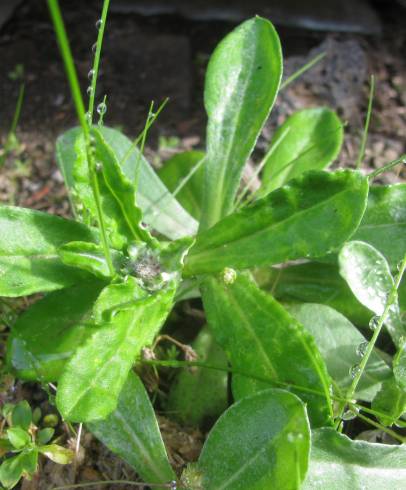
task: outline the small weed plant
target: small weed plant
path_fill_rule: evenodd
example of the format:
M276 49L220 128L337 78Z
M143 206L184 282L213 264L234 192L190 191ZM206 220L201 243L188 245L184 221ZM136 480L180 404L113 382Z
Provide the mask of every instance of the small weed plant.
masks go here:
M20 379L57 383L56 406L66 422L86 424L88 430L136 469L143 480L154 487L220 490L406 488L404 435L406 400L406 331L402 316L406 302L406 291L401 281L406 265L406 185L375 186L371 182L381 170L367 176L357 170L326 170L340 152L344 126L335 113L327 108L304 109L290 116L275 133L268 152L257 168L263 183L254 193L241 183L242 173L275 101L282 79L282 53L278 36L270 21L257 17L247 20L222 40L211 57L206 74L204 101L208 117L206 150L174 155L157 174L142 154L147 132L159 113L151 106L144 131L133 143L119 131L103 125L106 99L94 111L97 75L109 1L104 2L89 90L89 110L85 111L57 0L48 0L80 123L57 140L57 160L67 186L75 221L9 205L0 207L0 295L10 298L44 292L44 297L28 308L12 326L7 345L7 365ZM164 405L184 423L199 425L209 418L217 420L208 435L198 460L177 476L169 463L153 408L139 373L143 365L165 373L171 368L178 368ZM197 334L191 350L175 338L174 343L186 351L186 361L156 348L162 327L177 301L201 297L207 323ZM3 487L12 488L20 476L35 472L38 452L48 454L30 436L29 425L13 424L0 447L10 451L0 470ZM393 446L351 439L345 434L355 418L392 438ZM99 113L99 124L93 124L93 112Z

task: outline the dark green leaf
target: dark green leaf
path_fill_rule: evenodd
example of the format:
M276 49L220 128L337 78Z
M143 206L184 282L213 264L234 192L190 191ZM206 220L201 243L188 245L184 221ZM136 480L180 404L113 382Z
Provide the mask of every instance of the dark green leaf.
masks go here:
M296 320L288 314L286 310L269 295L260 290L253 281L239 274L233 284L226 284L213 278L207 279L202 288L202 296L209 324L217 341L224 349L229 358L233 369L245 376L233 375L233 395L238 399L265 388L273 383L301 387L293 390L308 404L309 415L314 426L330 424L332 415L329 389L330 381L325 364L312 338Z
M353 238L371 244L385 256L389 263L392 270L396 269L396 265L403 258L406 248L406 184L396 184L387 186L375 186L371 187L368 200L368 205L365 213L360 225Z
M334 429L324 428L312 432L312 445L310 463L307 477L302 488L306 490L352 490L364 488L370 490L396 489L400 490L405 487L406 477L405 461L406 457L406 446L377 444L361 441L353 441L346 436L338 433Z
M92 132L95 163L96 167L95 174L98 184L103 215L112 244L115 248L120 249L129 243L142 241L154 246L156 242L141 224L142 215L140 210L136 205L135 189L131 181L125 176L113 151L104 138L100 130L93 128ZM75 180L75 190L80 196L81 200L88 211L96 218L96 206L91 188L89 184L91 177L91 171L88 167L87 155L84 138L79 136L75 144L77 155L73 173Z
M349 373L351 367L360 362L360 357L358 353L365 349L366 338L342 315L328 306L308 303L310 304L289 305L287 309L309 332L315 340L318 348L325 361L329 374L343 391L344 394L351 385L352 379ZM391 370L379 356L376 352L373 352L369 359L368 363L357 389L356 398L368 401L372 400L381 387L382 382L391 376Z
M139 153L138 149L134 149L124 161L124 159L133 143L123 134L113 128L101 127L100 131L114 152L121 166L124 173L130 181L134 182L137 165L140 164L139 186L137 190L137 202L143 212L143 221L161 233L173 239L195 234L197 229L197 223L180 205L161 181L145 158ZM73 145L81 133L81 128L73 128L61 136L57 142L57 156L59 166L64 169L65 181L70 188L74 185L73 166L76 159L76 152Z
M335 113L329 109L321 107L302 110L295 113L286 120L277 130L272 140L270 149L267 155L263 172L262 185L260 191L261 197L281 186L289 180L309 170L322 170L332 163L339 153L343 139L343 130L342 123Z
M387 416L379 416L378 418L381 423L386 426L389 426L396 422L406 411L406 392L397 385L395 379L391 378L383 383L381 389L372 402L372 409L382 413L387 414Z
M203 422L209 418L217 417L227 408L228 402L227 385L228 373L220 371L202 368L194 368L190 370L182 370L171 387L167 409L170 413L184 424L199 426ZM198 360L214 366L227 368L227 359L223 351L216 343L210 330L204 327L191 346L198 356Z
M97 242L98 238L94 231L83 225L76 222L33 210L8 206L0 206L0 296L21 296L44 291L50 291L63 288L81 281L89 276L84 272L64 265L58 256L57 249L67 242L74 240L82 241Z
M13 327L8 340L7 353L7 359L9 366L13 368L20 378L28 380L39 380L44 382L57 381L67 361L73 354L78 346L94 331L89 322L93 304L103 287L103 282L93 281L82 283L67 289L51 293L33 305L21 315Z
M279 300L286 302L303 302L325 304L340 312L354 324L366 326L371 318L371 312L358 302L344 279L339 274L337 265L317 262L311 262L282 268L259 268L254 271L255 278L260 287L270 292Z
M85 242L69 242L58 249L59 256L64 264L82 269L95 275L101 278L107 278L111 277L108 265L102 247L93 243ZM124 256L119 252L115 250L111 250L111 255L114 267L116 271L119 271L124 261Z
M39 452L44 455L49 459L54 462L58 464L62 464L62 465L71 463L74 459L75 453L71 450L63 447L56 444L50 444L52 445L47 445L39 447Z
M388 264L384 256L372 246L364 242L352 241L345 244L339 254L339 259L340 273L347 282L354 294L361 303L379 316L384 312L388 297L394 285L394 281ZM399 306L396 301L391 307L385 323L389 333L396 345L400 345L401 338L406 335L406 329L400 318Z
M366 205L368 189L367 179L357 172L347 170L330 173L320 171L309 172L247 207L225 218L212 228L198 235L196 242L186 260L185 274L190 275L220 271L225 267L233 267L239 269L262 265L279 263L289 260L306 257L319 257L337 248L355 231L362 217Z
M26 400L21 400L13 409L11 415L11 422L13 426L17 426L25 430L28 430L31 424L32 420L32 413L31 408L29 404Z
M51 440L54 435L55 431L55 429L51 428L45 428L40 430L39 429L37 436L37 443L41 445L46 444Z
M151 483L167 483L176 478L174 473L170 466L153 408L141 380L133 373L130 373L119 397L117 408L103 420L91 422L87 425L91 432L111 450L131 465L144 480Z
M38 454L37 450L33 450L28 452L23 452L8 459L3 462L0 467L0 481L3 486L8 489L14 488L24 473L31 475L34 474L37 468Z
M203 202L202 229L210 227L231 211L243 168L255 145L257 139L273 105L280 83L282 72L282 56L279 38L272 24L263 18L255 17L243 23L232 32L218 45L211 58L207 69L204 96L206 109L208 116L207 139L207 161L205 165L205 184Z
M305 406L295 395L282 390L265 390L250 397L244 398L229 408L219 419L209 434L200 456L198 464L202 474L202 482L204 490L238 490L271 489L276 490L299 489L307 471L310 448L310 431Z
M15 449L19 449L20 450L26 446L31 442L31 438L28 432L20 427L12 427L7 430L7 435L8 439Z
M146 298L137 299L138 289L134 290L134 300L124 306L120 305L110 314L110 321L94 330L94 332L76 352L67 364L59 382L56 400L59 411L65 419L78 422L86 422L104 418L116 408L119 394L126 380L129 370L143 347L151 342L161 327L171 309L175 288L173 284L168 283L168 287Z
M176 197L181 204L195 219L199 220L201 214L204 178L204 164L199 164L205 158L205 153L200 151L188 151L178 154L166 161L163 166L157 173L170 192L174 192L186 177L187 178L196 166L198 167L186 183L177 194Z

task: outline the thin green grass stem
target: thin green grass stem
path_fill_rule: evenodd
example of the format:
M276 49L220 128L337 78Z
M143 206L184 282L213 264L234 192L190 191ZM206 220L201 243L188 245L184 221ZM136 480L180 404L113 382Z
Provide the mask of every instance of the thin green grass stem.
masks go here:
M295 72L289 77L281 84L280 89L281 90L285 88L294 81L320 61L326 56L325 52L319 54L299 69Z
M371 75L370 83L370 87L367 112L365 121L364 128L358 155L356 162L356 169L359 169L364 158L368 135L370 122L371 119L373 102L375 87L375 76Z
M94 154L92 150L90 138L90 129L86 117L84 105L69 43L59 6L58 0L47 0L49 9L54 26L69 83L77 114L84 135L90 181L96 207L97 219L100 231L101 239L105 257L111 275L115 274L110 252L105 225L102 212L99 185L96 172Z
M101 17L97 23L98 33L96 44L96 47L93 65L91 72L92 74L91 80L89 100L89 104L87 116L89 126L91 126L93 121L94 106L96 93L96 89L99 70L101 51L103 42L104 34L109 6L110 0L104 0L103 4L102 13Z

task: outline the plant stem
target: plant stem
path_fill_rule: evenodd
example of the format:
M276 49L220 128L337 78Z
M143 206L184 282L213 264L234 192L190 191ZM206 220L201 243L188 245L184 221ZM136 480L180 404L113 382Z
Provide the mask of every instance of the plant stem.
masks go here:
M24 98L25 88L25 84L21 83L15 111L9 133L8 140L10 136L15 134L18 123L20 116L23 102Z
M375 79L373 75L371 75L370 84L370 89L369 93L368 106L362 138L358 156L356 163L356 169L359 169L364 158L370 122L371 117L372 113L372 107L375 88Z
M397 440L402 443L406 443L406 438L401 436L394 431L382 425L366 416L359 413L357 415L360 419L377 428L388 434L393 438Z
M394 284L391 290L383 312L380 317L376 328L370 341L369 342L367 350L360 363L359 368L356 374L346 395L346 400L351 401L353 397L359 382L364 372L365 368L372 353L379 335L381 331L386 318L392 305L396 299L397 293L406 265L406 255L405 255L400 265L399 272L395 279ZM341 409L341 417L345 407L344 405Z
M89 126L92 126L94 108L94 104L96 92L96 88L99 69L101 51L104 35L105 28L109 6L110 0L104 0L103 5L100 25L98 29L98 34L96 44L96 48L92 70L91 88L89 100L88 117Z
M326 56L326 52L323 52L318 55L311 60L295 72L282 83L280 87L280 90L284 89L287 86L311 68L320 61Z
M145 124L144 129L141 134L141 144L140 149L137 155L135 166L134 186L136 190L138 189L140 169L141 162L141 158L144 152L145 144L150 122L154 116L153 112L154 104L153 100L150 105L148 113Z
M368 180L371 181L376 177L395 166L401 163L406 164L406 154L403 154L402 156L386 164L382 167L368 174Z
M104 220L101 207L100 193L95 166L94 154L91 147L90 136L90 128L86 119L84 103L81 95L80 88L68 40L59 5L58 0L48 0L48 6L54 26L62 56L77 114L84 135L90 182L95 202L96 208L97 219L100 231L101 239L105 257L111 275L115 275L115 272L111 257Z

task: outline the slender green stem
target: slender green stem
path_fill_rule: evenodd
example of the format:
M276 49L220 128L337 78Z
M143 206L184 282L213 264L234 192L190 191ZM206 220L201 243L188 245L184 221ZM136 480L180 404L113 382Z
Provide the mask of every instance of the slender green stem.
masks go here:
M287 86L294 81L320 61L326 56L326 52L323 52L318 55L311 60L302 67L295 72L282 83L280 87L280 90L284 89Z
M88 117L89 126L91 126L93 119L94 105L96 92L96 88L98 76L101 52L108 12L110 0L104 0L103 4L102 13L101 17L97 23L98 33L96 44L96 48L93 65L91 73L92 73L90 89L89 103L88 114L87 119Z
M256 168L254 173L238 197L235 203L234 209L238 208L241 202L245 197L248 192L251 185L254 180L259 174L262 170L270 157L279 146L284 139L290 131L290 126L284 130L276 141L272 144L260 163Z
M358 157L356 161L356 169L359 169L364 158L369 128L372 113L372 109L375 87L375 79L373 75L371 75L370 83L370 87L367 111L364 128L360 146Z
M401 163L406 164L406 154L404 154L400 157L392 161L380 168L368 174L368 178L370 182L371 181L376 177L392 168L393 167Z
M366 416L359 413L357 415L360 419L373 426L385 432L395 439L402 443L406 443L406 438L401 436L394 431L382 425Z
M148 123L144 129L137 137L133 142L129 148L120 162L120 166L123 166L124 164L131 155L133 152L137 147L139 143L142 139L145 131L148 131L159 115L168 102L170 98L166 98L155 113Z
M106 229L102 212L99 186L95 166L94 152L91 145L90 136L90 129L86 118L84 105L69 43L59 6L58 0L48 0L48 5L64 63L77 114L84 135L90 182L96 206L97 219L100 231L101 239L105 257L111 276L115 273L112 261L108 242Z
M21 83L15 111L9 133L9 135L8 140L10 136L15 134L18 123L20 116L23 102L24 98L25 88L25 84Z
M140 149L137 155L135 166L135 172L134 185L135 189L138 189L140 170L141 162L141 158L144 152L145 144L150 122L154 116L153 112L154 104L153 100L150 105L149 109L144 128L141 134L141 142Z

